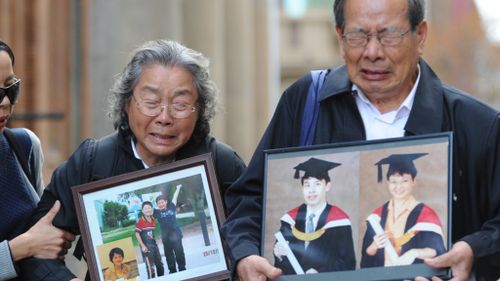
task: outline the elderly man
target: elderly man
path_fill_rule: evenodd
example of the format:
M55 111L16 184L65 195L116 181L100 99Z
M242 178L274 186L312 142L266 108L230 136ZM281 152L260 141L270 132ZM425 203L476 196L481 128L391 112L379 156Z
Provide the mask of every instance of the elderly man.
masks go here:
M454 133L453 148L453 216L452 227L453 247L446 253L438 257L424 260L429 265L435 267L451 267L455 280L467 280L472 271L479 280L495 280L500 277L500 167L500 113L454 88L442 84L430 67L422 58L429 26L424 18L425 2L417 0L336 0L333 7L335 16L336 31L345 65L329 70L319 93L319 110L313 144L320 144L419 135L450 131ZM259 255L264 165L264 149L300 146L301 124L308 91L312 80L308 74L290 86L282 96L274 115L246 171L234 185L228 189L226 201L230 215L223 228L223 233L230 247L240 279L245 281L279 277L281 271L271 265Z

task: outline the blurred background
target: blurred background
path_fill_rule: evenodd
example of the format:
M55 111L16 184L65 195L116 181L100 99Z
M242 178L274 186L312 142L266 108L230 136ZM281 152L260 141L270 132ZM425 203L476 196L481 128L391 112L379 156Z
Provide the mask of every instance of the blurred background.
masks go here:
M178 41L205 54L211 61L211 73L220 90L220 101L223 107L213 124L213 134L236 149L244 159L248 162L271 116L282 91L295 80L310 70L339 65L342 61L332 22L332 0L132 0L0 0L0 38L13 47L16 57L15 73L22 81L20 101L9 126L30 128L41 138L45 156L44 182L48 183L51 173L85 138L103 136L114 130L107 116L107 97L115 75L123 69L131 51L146 40L164 38ZM479 6L474 0L427 1L427 17L430 23L430 32L424 56L443 81L468 92L496 108L500 109L500 41L495 41L493 19L487 18L487 12L493 12L496 8ZM499 1L485 0L491 4Z

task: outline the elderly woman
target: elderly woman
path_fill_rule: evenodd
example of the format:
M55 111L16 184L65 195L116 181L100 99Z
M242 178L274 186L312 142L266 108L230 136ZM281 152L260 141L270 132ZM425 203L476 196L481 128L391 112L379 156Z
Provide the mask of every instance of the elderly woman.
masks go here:
M62 203L61 213L53 220L56 226L78 233L78 226L71 193L71 187L77 185L100 179L167 163L205 153L212 152L219 184L223 193L226 187L238 178L245 166L239 156L228 146L219 142L210 135L210 122L214 115L216 94L216 87L209 75L208 61L202 54L175 42L159 40L145 43L134 51L130 61L116 80L112 89L111 116L117 131L98 141L90 139L83 142L68 160L56 169L41 199L33 218L33 222L46 213L55 200L59 199ZM61 264L50 263L44 260L30 259L22 263L25 280L34 280L34 267L41 271L35 274L47 276L45 280L69 280L75 276Z
M43 189L42 168L43 157L39 139L30 131L26 129L9 130L6 126L19 95L20 79L16 78L13 69L15 58L12 49L5 43L0 40L0 175L0 185L2 192L0 199L0 212L2 216L2 222L0 226L0 280L6 280L18 277L13 263L26 257L35 256L41 258L57 258L63 256L68 246L67 240L74 240L74 235L66 233L52 226L52 220L59 208L59 203L54 206L45 217L29 230L23 233L27 222L38 201ZM30 169L21 165L21 156L30 159ZM29 144L24 147L21 143Z

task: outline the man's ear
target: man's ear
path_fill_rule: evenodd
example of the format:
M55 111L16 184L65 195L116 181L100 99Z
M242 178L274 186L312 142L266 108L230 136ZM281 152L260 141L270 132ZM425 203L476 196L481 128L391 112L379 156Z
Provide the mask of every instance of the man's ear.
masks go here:
M417 26L416 31L416 33L418 45L418 51L420 56L424 55L423 54L426 41L428 32L428 24L426 20L424 20Z
M336 28L335 29L337 38L339 45L342 58L346 59L345 58L345 52L342 38L343 32L341 28L342 27L336 26Z
M332 182L330 181L326 181L325 179L325 190L328 191L330 190Z

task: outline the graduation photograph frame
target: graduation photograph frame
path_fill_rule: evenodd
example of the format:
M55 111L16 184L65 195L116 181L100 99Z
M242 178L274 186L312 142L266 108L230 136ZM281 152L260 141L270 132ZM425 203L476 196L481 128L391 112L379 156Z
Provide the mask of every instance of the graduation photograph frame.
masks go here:
M413 279L417 276L451 278L451 269L434 269L421 262L423 258L439 255L451 248L452 152L452 132L387 139L330 144L269 150L265 151L261 253L271 264L282 269L284 274L277 280L356 280L365 281Z
M73 197L91 280L105 280L104 275L114 270L113 257L117 253L122 256L122 263L116 263L116 267L126 268L127 280L163 280L167 277L171 280L224 280L230 277L230 266L227 251L223 242L220 228L225 220L224 210L211 154L205 154L146 169L72 187ZM175 239L179 239L185 262L185 268L181 269L180 257L176 261L180 268L174 273L169 273L165 253L173 248L169 243L180 243L172 238L172 233L178 233ZM165 276L158 276L158 270L153 261L154 255L159 256L163 266ZM170 228L163 234L160 220L168 218L172 223L172 217L177 227L165 224ZM147 239L148 243L139 243L137 235L142 240ZM168 203L163 205L162 198ZM143 249L142 244L148 245ZM179 257L178 251L174 253ZM164 248L167 243L169 248Z

